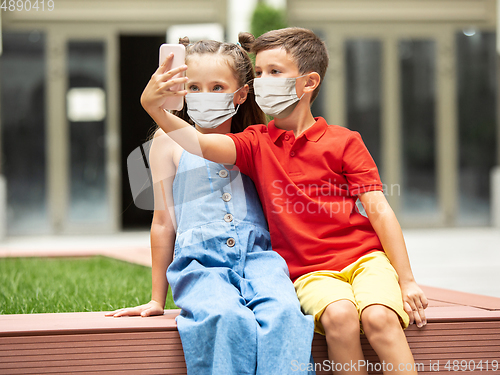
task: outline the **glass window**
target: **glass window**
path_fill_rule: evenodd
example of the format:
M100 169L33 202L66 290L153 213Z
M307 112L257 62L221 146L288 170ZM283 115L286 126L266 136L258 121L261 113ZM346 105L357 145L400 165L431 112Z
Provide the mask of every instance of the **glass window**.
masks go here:
M311 106L311 111L314 117L322 117L326 118L325 102L325 98L327 95L327 83L325 78L321 84L320 90L317 97L314 101ZM324 34L323 30L312 30L323 40L325 40Z
M3 53L0 57L0 67L2 146L2 161L1 170L7 182L7 233L11 235L22 234L37 234L46 233L50 231L47 209L46 186L46 168L45 145L46 140L45 121L45 37L43 33L33 31L28 33L3 32Z
M439 220L439 208L437 200L435 140L435 113L436 91L435 85L436 59L435 42L430 40L416 40L406 39L399 42L400 87L401 107L402 151L402 214L408 222L425 220L426 224L433 219Z
M459 127L459 214L458 223L465 225L488 225L490 221L490 171L495 164L496 136L496 87L497 83L496 70L496 44L495 33L489 32L480 32L472 29L459 32L456 37L457 47L458 119Z
M381 142L380 138L381 134L381 57L382 50L380 41L374 40L369 40L357 39L355 40L347 40L345 43L346 88L347 110L347 123L349 128L360 133L367 147L379 168L381 175Z
M69 83L67 99L68 120L70 128L70 189L69 218L71 222L79 222L96 223L109 221L110 211L106 178L106 141L105 124L106 118L105 91L105 50L103 42L82 42L70 41L68 45L68 71Z

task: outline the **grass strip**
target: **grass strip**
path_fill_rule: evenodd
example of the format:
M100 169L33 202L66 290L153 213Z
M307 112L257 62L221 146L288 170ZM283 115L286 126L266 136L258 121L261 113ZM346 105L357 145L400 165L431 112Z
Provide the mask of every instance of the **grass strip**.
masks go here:
M0 258L0 314L54 313L67 312L109 311L124 307L129 307L149 302L151 295L151 268L104 257L93 257L89 258ZM169 291L166 308L176 308Z

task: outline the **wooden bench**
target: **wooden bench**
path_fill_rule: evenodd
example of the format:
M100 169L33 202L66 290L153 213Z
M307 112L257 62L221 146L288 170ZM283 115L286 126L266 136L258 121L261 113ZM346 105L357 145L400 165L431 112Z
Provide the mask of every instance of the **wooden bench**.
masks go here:
M17 315L0 315L0 374L47 374L63 373L98 374L106 373L155 374L186 374L183 352L175 321L179 310L169 310L163 316L146 318L135 317L121 318L106 317L101 312ZM428 324L423 330L411 325L405 332L421 374L450 373L462 372L453 370L467 368L466 374L485 374L500 373L500 298L487 297L434 288L424 287L430 302L427 312ZM327 354L324 337L316 334L313 344L313 353L317 366L317 375L328 374ZM363 336L363 348L366 358L377 371L377 357ZM482 372L478 367L481 363Z

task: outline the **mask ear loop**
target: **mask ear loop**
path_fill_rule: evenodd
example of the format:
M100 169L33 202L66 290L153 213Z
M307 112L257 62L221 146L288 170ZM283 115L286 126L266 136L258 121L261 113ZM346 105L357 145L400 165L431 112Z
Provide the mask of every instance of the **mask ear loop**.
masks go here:
M233 113L233 116L236 114L240 106L240 104L237 104Z
M296 77L295 80L299 78L305 77L309 74L304 74L304 75ZM297 101L299 101L304 97L305 93L305 91L300 98L298 98L299 100Z

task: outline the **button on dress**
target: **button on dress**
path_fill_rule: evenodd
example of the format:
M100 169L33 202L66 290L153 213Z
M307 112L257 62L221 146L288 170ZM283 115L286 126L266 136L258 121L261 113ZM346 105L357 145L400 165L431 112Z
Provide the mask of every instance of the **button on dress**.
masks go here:
M313 326L312 316L303 316L285 261L271 247L270 235L254 185L250 179L236 170L228 170L224 165L211 162L183 151L173 185L173 194L177 227L174 255L174 259L167 271L167 277L171 286L175 304L183 310L176 320L184 351L188 374L193 375L221 374L228 375L260 374L264 375L298 373L292 363L307 365L310 360Z

